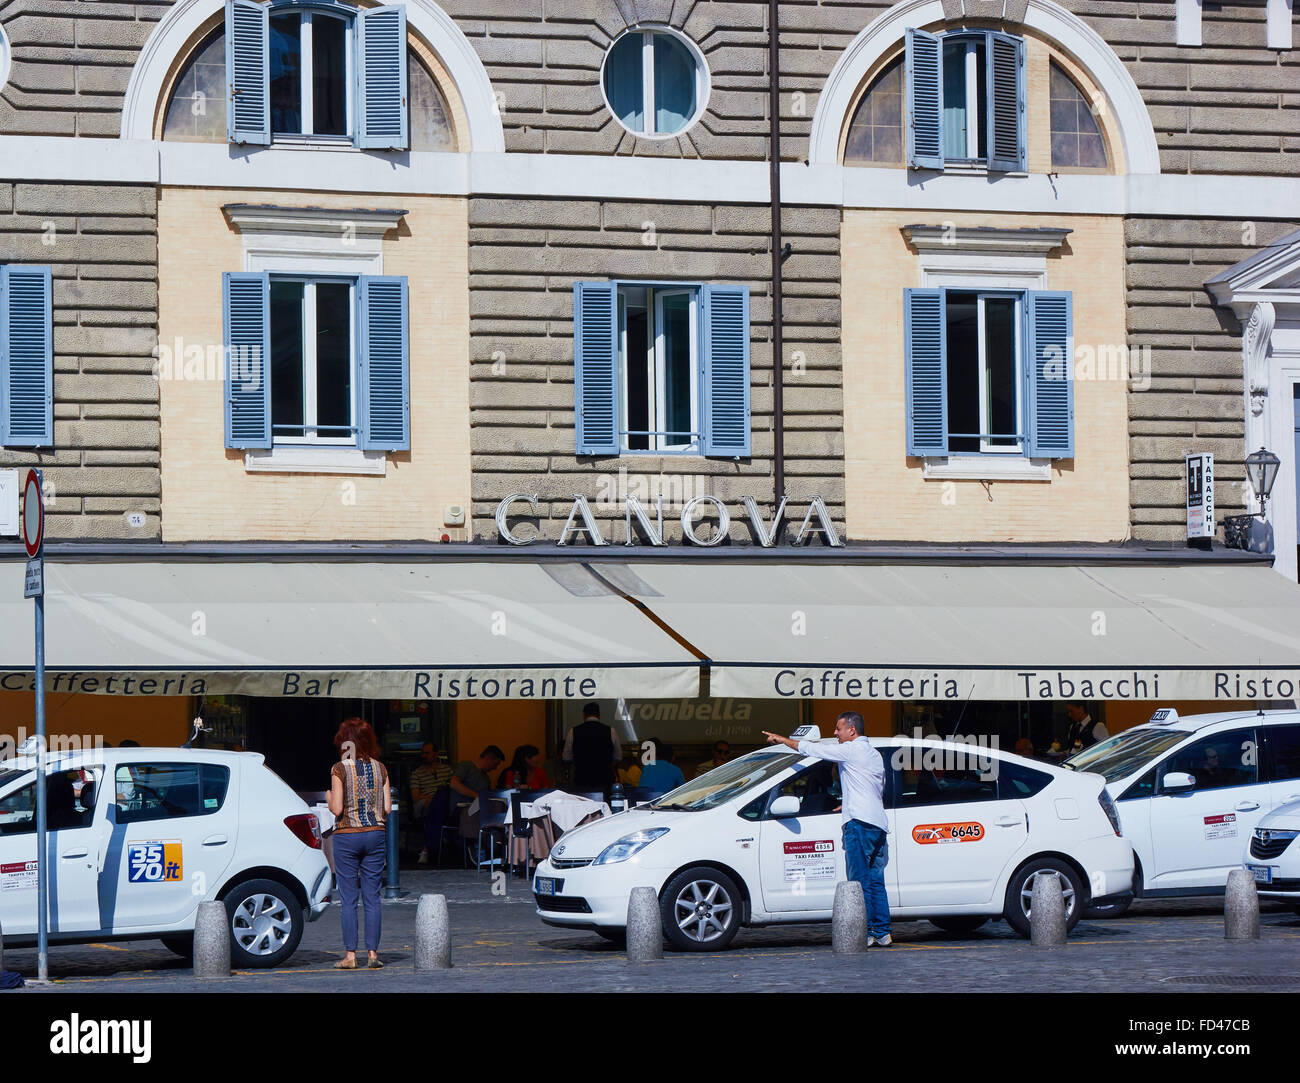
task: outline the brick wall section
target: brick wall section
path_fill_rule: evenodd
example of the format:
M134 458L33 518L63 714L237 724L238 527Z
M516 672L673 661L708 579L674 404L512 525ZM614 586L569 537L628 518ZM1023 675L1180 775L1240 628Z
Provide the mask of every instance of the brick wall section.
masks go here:
M113 0L0 0L0 18L11 45L13 60L9 80L0 92L0 133L115 137L120 133L123 97L139 51L170 4L166 2L130 2Z
M1240 324L1229 309L1216 307L1203 285L1206 280L1281 236L1300 227L1300 221L1247 223L1234 219L1129 218L1126 223L1129 345L1151 347L1151 389L1129 394L1133 533L1141 538L1176 539L1185 537L1184 454L1205 451L1214 453L1216 469L1216 510L1218 517L1243 512L1244 406ZM1245 243L1254 228L1254 243Z
M771 513L773 451L769 218L767 207L480 199L470 202L472 501L476 535L496 536L491 518L499 501L512 491L541 492L543 528L550 540L557 539L576 492L595 502L602 491L613 494L621 466L633 475L664 473L671 484L692 485L698 475L707 478L706 490L729 504L735 539L747 539L740 499L750 494ZM749 283L751 294L752 459L739 462L680 456L577 457L574 451L573 282L614 278ZM839 335L839 213L833 209L787 207L782 223L794 252L785 264L786 442L788 494L801 520L809 496L821 493L838 525L844 523L842 407ZM618 508L592 509L608 524L622 517ZM654 244L643 244L646 222L654 222ZM681 536L666 514L668 536ZM623 541L621 523L612 536Z
M54 325L54 451L0 450L0 466L40 465L54 498L47 501L49 537L156 538L159 533L159 443L157 383L153 376L157 302L156 192L149 186L18 184L0 184L0 262L51 265L53 277ZM145 512L145 526L131 528L124 517L127 511Z

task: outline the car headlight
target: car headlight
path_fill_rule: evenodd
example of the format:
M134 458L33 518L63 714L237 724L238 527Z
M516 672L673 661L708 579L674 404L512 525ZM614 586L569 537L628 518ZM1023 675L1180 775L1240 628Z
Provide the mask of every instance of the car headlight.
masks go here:
M620 838L602 851L593 862L593 866L622 862L634 856L655 840L669 831L665 826L636 832Z

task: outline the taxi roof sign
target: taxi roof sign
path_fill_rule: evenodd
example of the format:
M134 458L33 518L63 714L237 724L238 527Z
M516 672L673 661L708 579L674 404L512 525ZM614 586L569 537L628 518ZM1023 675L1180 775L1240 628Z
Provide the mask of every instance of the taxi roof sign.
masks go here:
M822 738L819 727L814 724L808 724L796 728L790 735L790 739L795 740L821 740Z
M1179 721L1179 715L1175 708L1160 708L1155 711L1149 720L1149 724L1164 725L1170 725Z

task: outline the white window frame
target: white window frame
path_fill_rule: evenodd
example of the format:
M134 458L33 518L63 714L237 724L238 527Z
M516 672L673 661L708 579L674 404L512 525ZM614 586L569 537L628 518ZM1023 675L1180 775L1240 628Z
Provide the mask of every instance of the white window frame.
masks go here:
M345 447L356 447L358 440L358 380L359 376L357 326L357 279L352 276L289 274L272 273L270 282L298 282L303 285L302 306L303 377L302 381L303 405L303 436L277 435L272 427L272 444ZM349 436L322 436L318 431L318 360L316 351L317 327L316 288L320 283L347 283L349 290L349 366L351 374L350 387L349 422L353 431ZM271 349L274 356L275 345L272 341Z
M705 111L711 87L709 71L703 55L696 44L684 34L669 26L660 24L636 24L612 42L602 63L598 81L606 107L619 125L639 138L658 140L674 139L683 135L696 124ZM673 37L685 46L695 64L695 110L682 127L674 132L660 132L655 130L654 37L659 34ZM610 103L605 82L605 67L615 48L630 34L641 34L642 80L642 130L638 131L626 125Z
M4 87L8 80L11 57L11 49L3 25L0 25L0 88Z
M991 402L989 393L986 327L986 302L989 297L1008 296L1004 294L982 291L977 294L977 305L979 369L978 378L983 431L991 431ZM1013 333L1013 385L1016 397L1017 427L1024 428L1025 404L1023 400L1023 336L1024 294L1009 298L1014 302ZM1024 456L1024 440L1028 438L1022 434L1014 446L994 445L987 436L981 438L981 454Z
M271 10L269 18L274 19L279 15L300 14L300 112L303 130L299 132L271 132L272 143L293 142L333 143L355 145L357 137L355 90L356 21L343 14L309 9L280 8ZM317 135L311 130L314 126L314 55L312 41L312 28L315 16L341 21L345 27L344 68L344 112L347 130L342 134Z
M620 418L619 423L620 455L675 454L700 455L702 444L700 407L703 372L700 336L701 287L697 284L643 283L632 281L615 281L618 325ZM690 429L695 435L686 443L669 444L665 433L655 431L664 429L667 409L667 343L664 328L662 298L682 295L689 297L690 399ZM628 346L626 290L643 289L647 292L647 315L650 325L645 361L646 369L646 397L649 410L647 449L629 448L629 384L633 377Z

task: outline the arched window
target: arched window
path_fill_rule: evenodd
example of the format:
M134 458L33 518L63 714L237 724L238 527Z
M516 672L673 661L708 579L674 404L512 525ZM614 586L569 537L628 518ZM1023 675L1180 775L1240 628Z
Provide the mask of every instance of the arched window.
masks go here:
M167 141L226 142L228 135L226 109L226 37L224 28L218 28L205 38L186 60L174 84L164 117L162 138ZM456 145L448 104L434 77L413 51L408 50L408 101L411 150L454 150ZM284 78L285 64L272 65L271 76L273 129L278 132L284 131L284 112L289 97L301 104L301 86L295 96ZM313 101L313 116L328 121L328 115L317 111ZM312 130L324 135L324 127L318 123ZM276 72L281 74L282 83L277 93ZM273 53L275 38L275 19L272 23Z
M904 150L903 127L903 57L900 56L884 68L863 96L854 113L849 129L844 156L846 164L875 164L902 165Z
M1108 165L1105 143L1096 117L1088 101L1075 83L1054 60L1050 67L1051 153L1053 168L1091 168L1104 169Z

